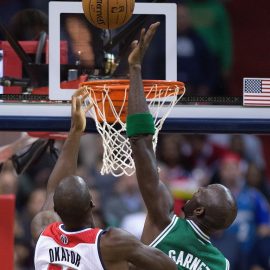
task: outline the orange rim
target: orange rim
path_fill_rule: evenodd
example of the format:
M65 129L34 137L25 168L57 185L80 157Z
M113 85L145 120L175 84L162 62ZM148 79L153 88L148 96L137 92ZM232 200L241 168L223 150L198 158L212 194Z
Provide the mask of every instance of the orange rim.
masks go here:
M94 91L98 100L100 98L104 90L104 86L107 86L110 93L110 97L112 101L123 100L124 92L129 90L129 80L125 79L119 80L94 80L80 83L80 87L90 87L92 91ZM155 97L155 93L152 90L154 86L160 93L160 97L164 97L170 94L175 91L175 87L179 88L178 94L181 95L184 91L185 86L183 82L176 81L156 80L143 80L144 89L145 93L149 93L150 94L146 97L151 99Z

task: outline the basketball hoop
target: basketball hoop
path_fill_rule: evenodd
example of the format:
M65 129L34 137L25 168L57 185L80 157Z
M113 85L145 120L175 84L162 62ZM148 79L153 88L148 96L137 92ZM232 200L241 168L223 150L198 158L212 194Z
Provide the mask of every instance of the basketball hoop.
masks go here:
M102 138L104 151L103 156L103 166L101 170L102 175L111 173L115 176L120 176L124 174L131 175L135 172L135 165L132 156L132 152L129 140L126 136L126 121L128 102L129 80L95 80L81 83L78 91L83 95L88 94L83 103L84 108L91 108L87 110L87 114L93 118L96 124L96 128ZM181 99L185 92L185 87L182 82L158 80L143 80L145 95L148 102L149 109L153 116L156 129L153 139L153 146L155 150L159 133L165 120L176 103Z

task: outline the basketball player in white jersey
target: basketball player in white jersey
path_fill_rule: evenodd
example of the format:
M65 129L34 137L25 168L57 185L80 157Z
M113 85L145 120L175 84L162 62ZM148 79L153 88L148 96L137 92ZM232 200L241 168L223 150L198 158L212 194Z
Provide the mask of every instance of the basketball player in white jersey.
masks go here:
M46 201L40 213L35 216L31 224L32 236L36 242L35 259L35 269L40 270L70 270L74 269L87 270L114 270L129 269L129 266L149 270L153 269L176 270L176 266L172 260L159 250L144 245L132 235L120 229L112 228L105 231L95 227L92 215L92 209L94 206L88 187L82 178L74 175L76 171L80 139L86 125L85 113L81 110L81 97L72 96L72 118L70 130L57 162L48 181L47 188L47 196Z

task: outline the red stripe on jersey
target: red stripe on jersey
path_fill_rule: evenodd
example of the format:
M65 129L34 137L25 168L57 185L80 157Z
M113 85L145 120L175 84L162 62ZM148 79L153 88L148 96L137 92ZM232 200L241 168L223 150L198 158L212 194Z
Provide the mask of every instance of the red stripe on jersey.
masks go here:
M56 265L50 265L52 264L49 265L47 270L62 270L62 266Z
M70 233L66 232L66 233L59 228L61 224L61 223L56 222L51 224L43 231L42 235L45 236L52 238L58 245L71 248L81 243L93 244L96 242L96 238L98 233L101 229L97 228L91 228L77 232L74 232Z
M47 270L61 270L64 268L62 266L50 264L51 265L49 265ZM68 268L67 270L74 270L72 268Z

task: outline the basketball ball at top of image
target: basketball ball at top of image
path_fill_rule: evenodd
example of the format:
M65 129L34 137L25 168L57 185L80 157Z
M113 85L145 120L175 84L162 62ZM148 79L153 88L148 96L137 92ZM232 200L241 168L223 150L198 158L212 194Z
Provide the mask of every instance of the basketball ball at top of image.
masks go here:
M132 16L135 4L135 0L82 0L84 14L90 23L99 28L104 29L114 29L119 27L123 25L128 22L131 17Z

